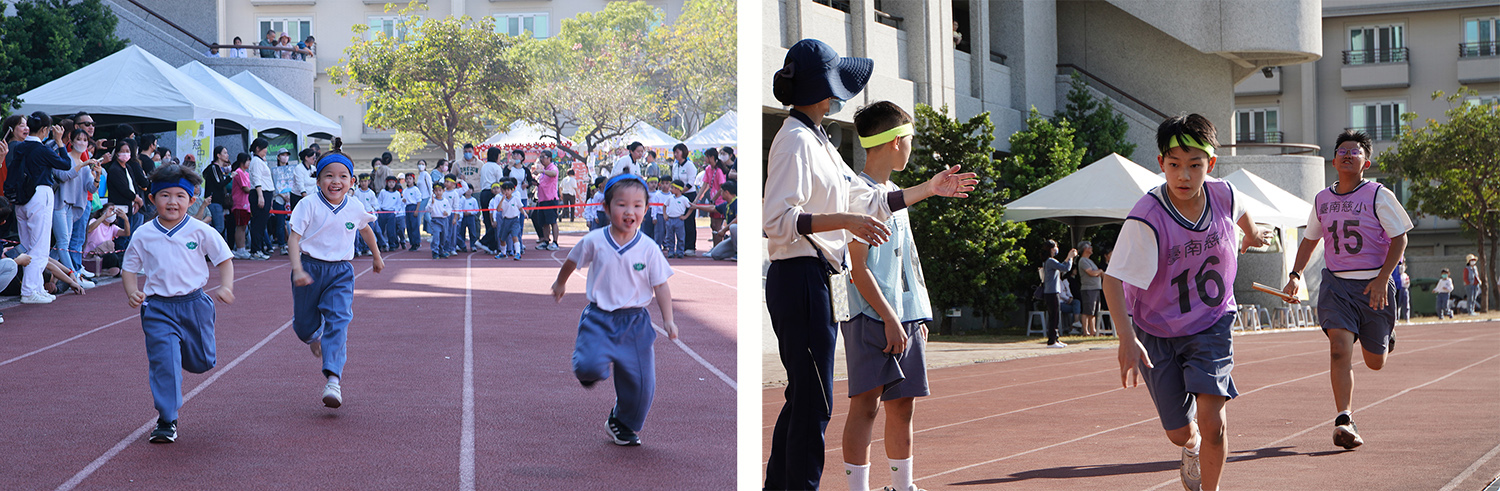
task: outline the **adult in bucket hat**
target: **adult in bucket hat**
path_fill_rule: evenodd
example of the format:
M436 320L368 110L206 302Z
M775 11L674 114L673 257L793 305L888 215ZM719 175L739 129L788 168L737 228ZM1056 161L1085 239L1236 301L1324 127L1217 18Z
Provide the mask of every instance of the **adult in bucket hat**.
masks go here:
M818 489L824 461L824 436L832 404L832 369L837 328L833 305L846 299L830 295L829 274L844 270L847 242L856 237L875 246L886 241L890 233L884 222L894 212L932 196L964 197L976 182L974 173L957 174L958 166L942 171L928 182L902 190L890 190L869 184L846 164L820 125L823 116L837 112L840 106L863 90L874 66L871 59L843 57L822 41L803 39L789 49L782 67L773 73L773 95L792 110L775 137L769 150L763 207L764 233L768 238L771 263L765 281L766 302L788 380L786 400L775 425L771 453L766 472L765 489Z

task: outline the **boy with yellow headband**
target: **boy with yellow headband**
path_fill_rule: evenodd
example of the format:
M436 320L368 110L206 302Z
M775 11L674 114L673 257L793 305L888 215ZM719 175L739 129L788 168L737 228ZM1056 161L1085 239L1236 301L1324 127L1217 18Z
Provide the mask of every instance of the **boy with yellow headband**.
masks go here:
M666 246L668 258L679 258L684 257L684 251L689 246L685 242L686 215L691 206L691 201L683 195L686 187L685 183L681 181L673 181L670 186L672 195L664 203L664 213L666 217Z
M843 455L850 490L869 490L869 449L877 406L883 401L886 411L885 447L892 475L892 485L883 490L912 491L917 489L912 483L912 421L915 398L929 395L925 364L926 323L933 318L907 209L894 211L884 225L892 232L887 242L874 246L857 237L848 246L854 290L849 292L851 320L841 323L847 363L850 409L843 436ZM853 118L867 156L864 172L860 175L870 186L888 191L901 189L889 179L892 172L904 170L911 152L914 130L912 116L892 102L880 101L860 109Z

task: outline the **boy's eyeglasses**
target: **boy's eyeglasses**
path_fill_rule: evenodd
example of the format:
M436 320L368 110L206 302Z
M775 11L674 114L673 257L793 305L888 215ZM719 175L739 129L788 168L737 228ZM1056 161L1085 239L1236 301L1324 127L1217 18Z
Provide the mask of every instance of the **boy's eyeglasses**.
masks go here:
M1337 149L1335 152L1336 157L1353 156L1359 156L1363 154L1362 149L1356 148L1352 149Z

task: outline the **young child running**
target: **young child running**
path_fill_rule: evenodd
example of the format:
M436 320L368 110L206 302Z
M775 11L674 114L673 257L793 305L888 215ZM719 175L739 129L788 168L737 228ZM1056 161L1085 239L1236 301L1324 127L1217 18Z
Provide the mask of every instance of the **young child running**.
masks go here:
M148 356L150 390L159 415L156 427L149 437L150 443L173 443L177 437L178 412L182 404L182 369L194 373L204 373L216 365L215 323L216 313L212 299L202 290L208 279L208 263L218 266L221 285L213 294L224 304L233 304L233 253L222 237L208 223L186 218L187 210L196 200L195 194L203 179L193 170L179 165L166 165L155 169L150 178L150 198L157 210L157 217L137 230L123 255L122 281L130 307L139 307ZM145 276L145 284L138 288L138 275Z
M1371 164L1371 139L1366 133L1347 130L1338 136L1333 164L1339 178L1334 185L1318 193L1288 281L1283 291L1294 296L1300 288L1301 273L1320 240L1324 240L1324 267L1316 312L1330 346L1330 377L1337 414L1334 421L1334 444L1348 450L1360 446L1363 440L1351 418L1353 383L1353 345L1358 339L1366 366L1373 370L1381 370L1394 344L1396 285L1391 275L1402 256L1407 242L1406 232L1413 228L1413 223L1393 192L1377 183L1364 180L1363 173Z
M358 234L372 251L378 251L378 245L369 224L375 220L375 216L348 197L352 186L353 163L341 150L342 140L335 137L332 150L320 158L316 168L318 199L303 199L291 213L289 241L294 314L293 329L300 340L309 345L314 356L322 359L322 373L327 378L321 398L326 407L337 408L342 404L341 378L346 360L347 331L352 317L354 274L350 261L354 258L353 238ZM384 266L382 253L373 252L373 271L380 273Z
M1233 367L1231 329L1235 314L1233 287L1237 270L1237 252L1264 244L1262 235L1228 183L1207 177L1215 165L1216 130L1210 121L1198 114L1169 118L1157 128L1158 162L1167 182L1138 200L1123 225L1103 285L1112 318L1121 325L1119 359L1122 387L1137 385L1142 376L1170 442L1183 448L1180 474L1185 490L1218 490L1227 453L1226 402L1239 395L1230 374ZM1236 223L1245 234L1238 251L1233 243Z
M657 336L647 309L654 296L662 317L662 327L671 339L677 339L678 330L674 320L668 278L674 273L652 240L638 230L646 211L647 193L644 181L632 174L622 174L609 179L604 188L604 201L609 219L609 226L588 233L571 250L552 287L552 294L559 303L566 291L566 283L577 267L588 268L586 295L590 303L582 313L572 360L573 371L583 386L588 388L611 375L610 363L614 365L616 404L610 413L606 426L616 445L633 446L642 444L639 436L653 400L655 385L654 342Z
M929 395L925 364L926 323L933 319L907 210L895 211L885 224L891 232L890 240L875 247L858 238L849 244L851 275L856 288L849 296L852 320L841 323L848 369L850 408L843 435L843 451L849 490L868 491L870 463L869 450L875 416L882 402L886 410L885 446L893 481L884 491L918 491L912 481L912 420L915 398ZM889 180L891 172L905 169L912 148L913 118L893 102L880 101L859 110L853 118L862 145L866 150L866 162L862 176L872 186L893 192L901 188Z

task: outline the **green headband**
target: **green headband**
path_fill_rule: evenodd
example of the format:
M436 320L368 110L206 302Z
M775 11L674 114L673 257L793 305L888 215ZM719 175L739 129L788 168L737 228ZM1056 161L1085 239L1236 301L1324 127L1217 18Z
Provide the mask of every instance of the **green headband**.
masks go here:
M1199 142L1194 138L1184 134L1181 143L1175 135L1168 140L1166 150L1183 146L1200 149L1207 153L1208 157L1212 158L1216 157L1214 147Z
M863 148L872 148L892 141L900 137L909 136L914 134L914 127L912 123L907 123L878 134L867 137L860 137L860 143Z

